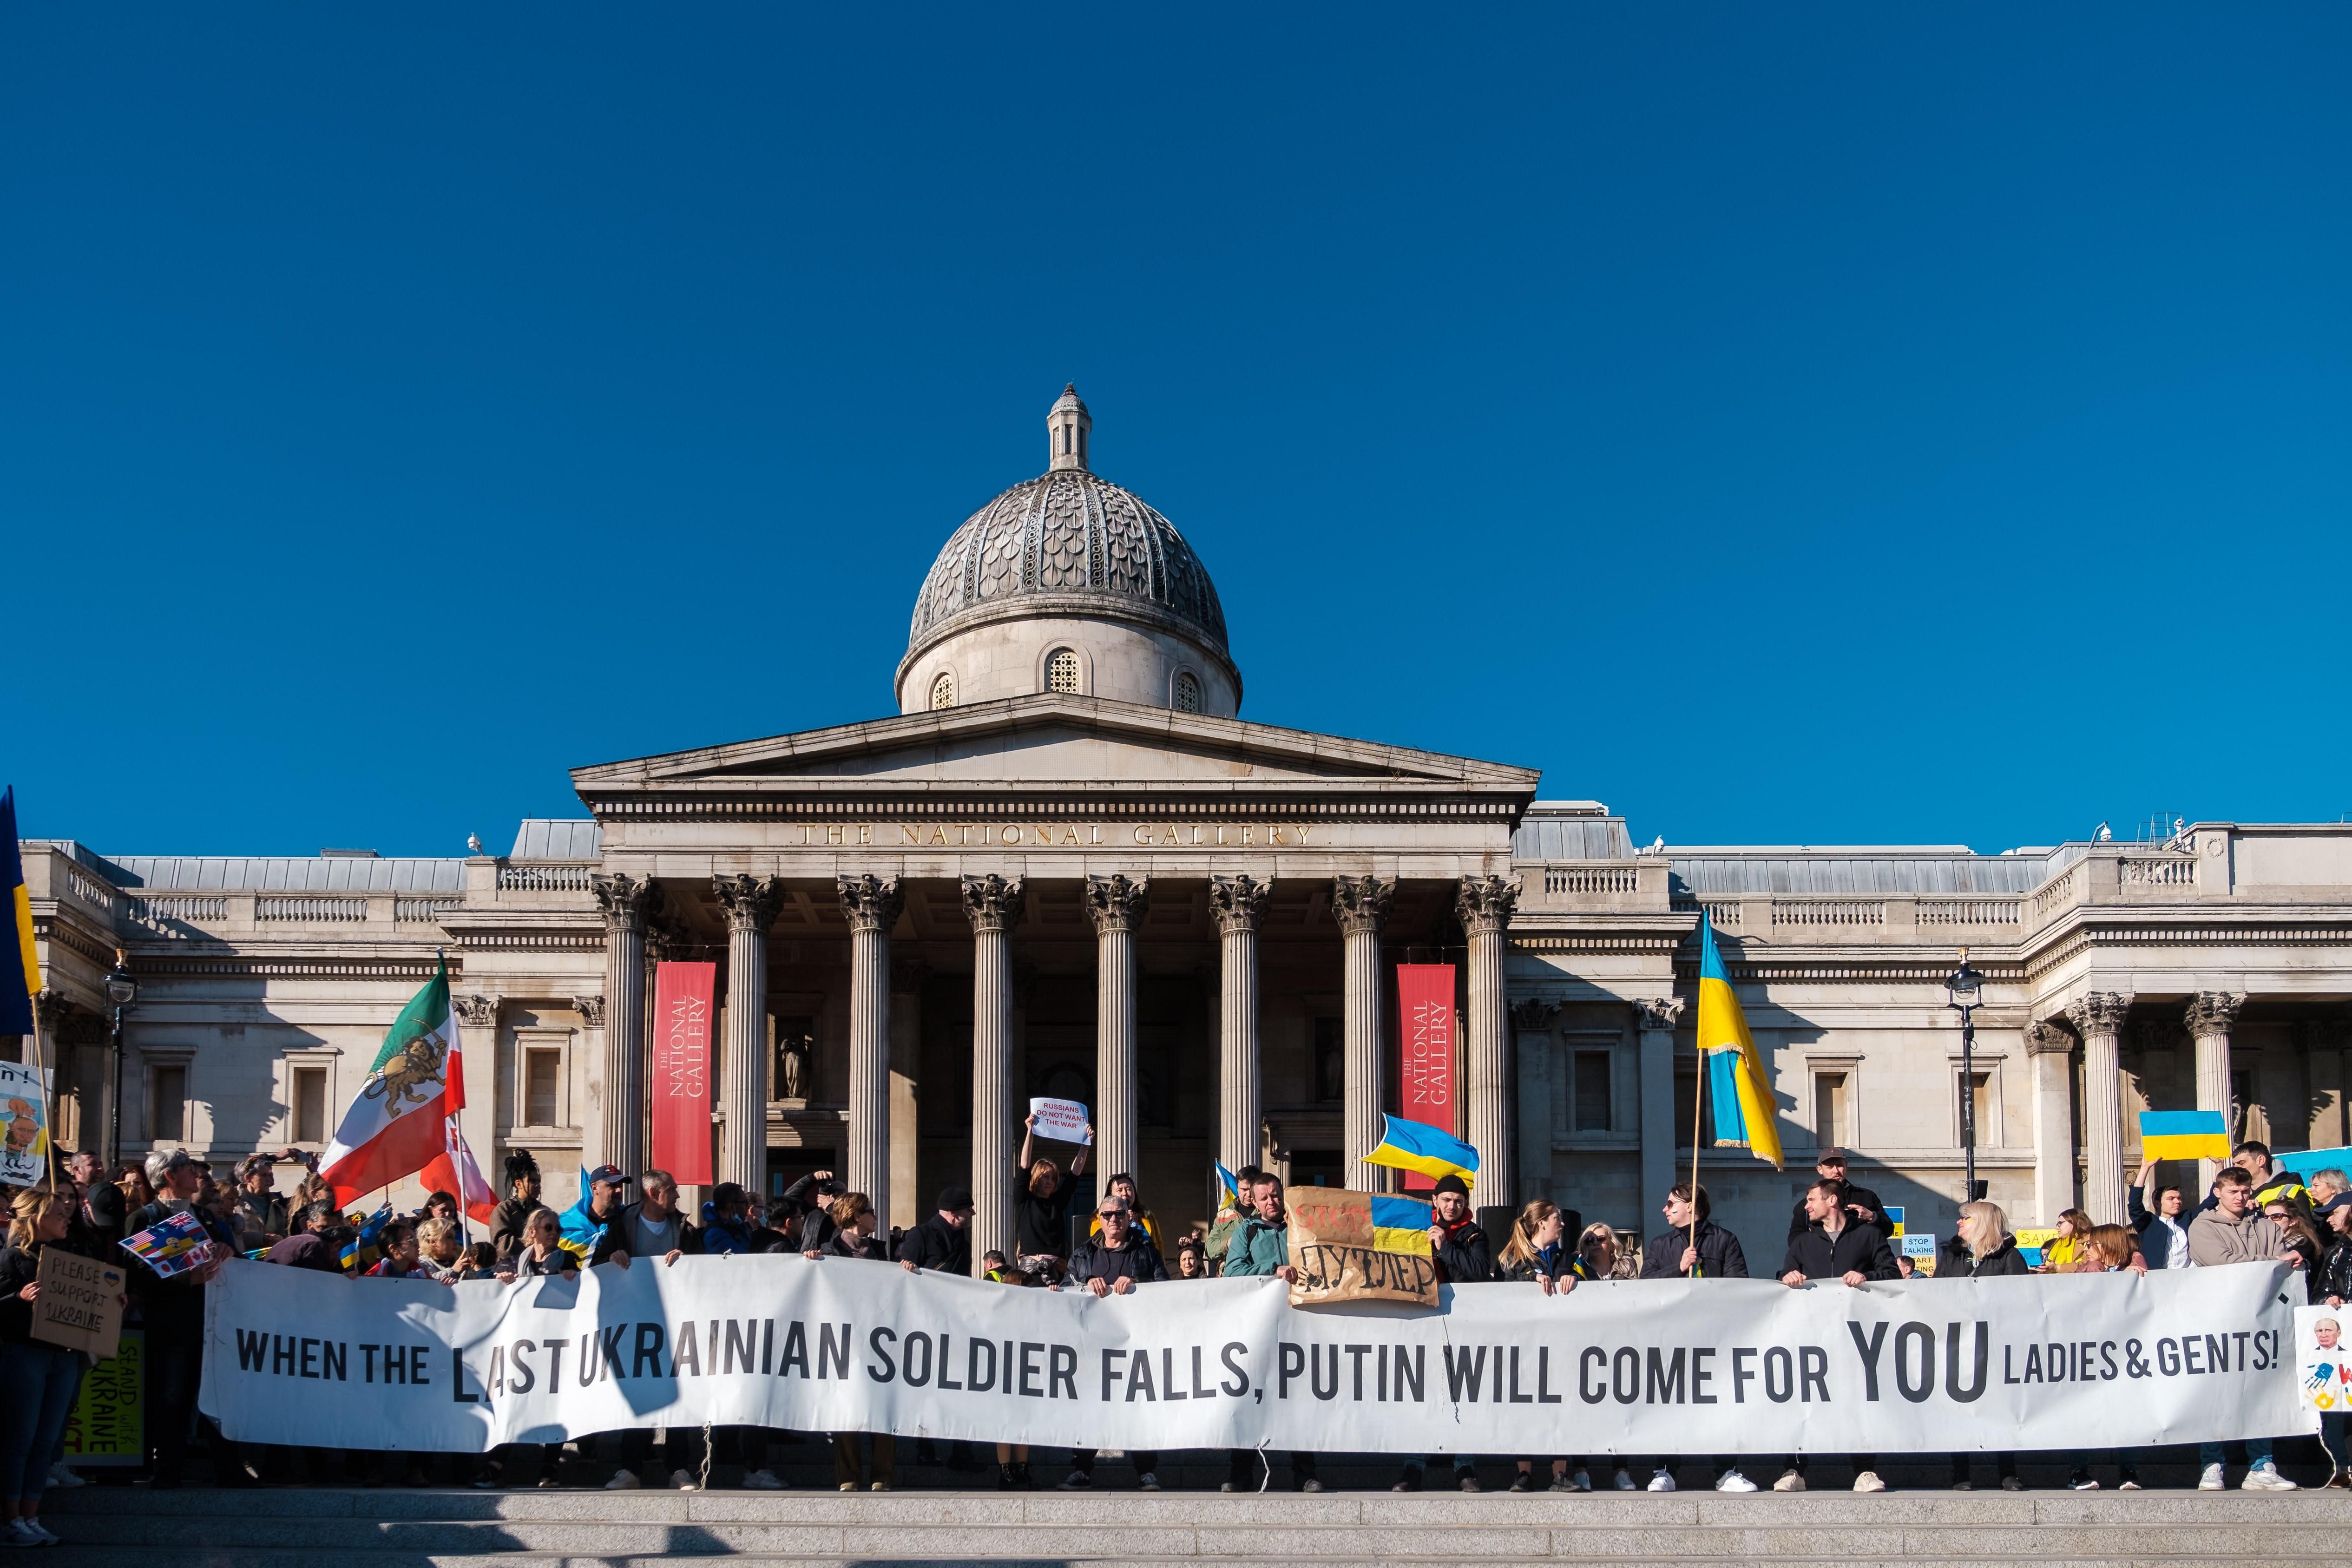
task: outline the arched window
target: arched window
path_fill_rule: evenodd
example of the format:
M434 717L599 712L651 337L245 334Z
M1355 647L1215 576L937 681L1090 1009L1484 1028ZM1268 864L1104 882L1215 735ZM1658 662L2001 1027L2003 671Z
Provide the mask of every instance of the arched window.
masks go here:
M1055 650L1049 656L1046 667L1048 690L1059 693L1077 693L1080 689L1080 662L1075 651L1067 648Z
M951 672L942 671L935 678L930 687L929 706L934 711L950 708L955 705L955 680Z
M1174 684L1173 705L1176 711L1187 713L1197 713L1201 711L1201 689L1199 681L1193 674L1188 671L1178 674Z

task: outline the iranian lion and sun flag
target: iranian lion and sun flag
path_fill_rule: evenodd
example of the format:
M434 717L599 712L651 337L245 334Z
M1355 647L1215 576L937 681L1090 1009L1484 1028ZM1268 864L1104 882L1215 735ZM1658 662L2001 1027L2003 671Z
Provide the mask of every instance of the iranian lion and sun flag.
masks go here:
M427 1188L455 1194L469 1216L487 1223L497 1202L463 1138L457 1117L465 1103L460 1036L444 958L434 977L400 1012L320 1161L318 1174L331 1185L338 1206L348 1207L362 1197L422 1171Z

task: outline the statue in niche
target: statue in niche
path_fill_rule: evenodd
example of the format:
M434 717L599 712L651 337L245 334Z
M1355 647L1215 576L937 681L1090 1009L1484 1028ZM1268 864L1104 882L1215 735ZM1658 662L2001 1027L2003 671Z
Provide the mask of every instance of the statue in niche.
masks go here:
M788 1036L779 1043L777 1082L779 1097L786 1100L805 1101L809 1096L810 1060L811 1040L806 1036Z

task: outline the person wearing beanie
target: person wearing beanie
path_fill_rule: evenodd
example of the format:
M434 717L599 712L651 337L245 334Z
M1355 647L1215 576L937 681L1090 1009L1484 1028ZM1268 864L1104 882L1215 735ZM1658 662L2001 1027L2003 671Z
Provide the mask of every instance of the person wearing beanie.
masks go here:
M908 1232L902 1241L898 1258L902 1267L911 1271L928 1269L968 1277L971 1271L970 1223L973 1206L969 1189L952 1184L940 1191L935 1206L935 1213Z

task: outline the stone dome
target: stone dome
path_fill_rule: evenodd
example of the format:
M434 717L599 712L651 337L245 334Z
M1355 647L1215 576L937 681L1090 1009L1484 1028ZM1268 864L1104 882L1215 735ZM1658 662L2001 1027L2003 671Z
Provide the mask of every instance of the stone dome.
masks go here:
M1112 622L1191 652L1197 670L1187 700L1160 690L1156 675L1141 683L1089 680L1076 689L1099 695L1228 714L1238 709L1241 680L1231 661L1221 603L1208 573L1173 523L1134 494L1093 474L1087 465L1091 418L1071 387L1048 413L1052 465L1046 473L1003 491L966 519L951 535L927 575L914 609L909 643L899 671L901 709L910 711L1049 688L1031 680L1012 691L959 670L947 702L933 702L929 689L909 690L908 678L927 655L974 628L1026 621L1045 622L1040 635L1065 639L1070 622ZM1231 687L1229 701L1204 701L1203 685ZM1092 668L1098 661L1083 646L1076 651ZM1174 684L1182 672L1158 671ZM1000 649L991 668L1008 664Z

